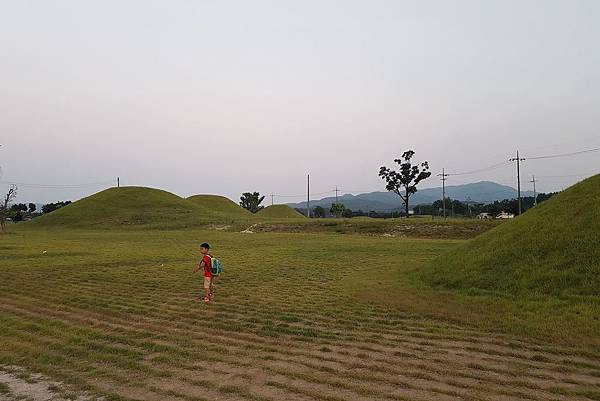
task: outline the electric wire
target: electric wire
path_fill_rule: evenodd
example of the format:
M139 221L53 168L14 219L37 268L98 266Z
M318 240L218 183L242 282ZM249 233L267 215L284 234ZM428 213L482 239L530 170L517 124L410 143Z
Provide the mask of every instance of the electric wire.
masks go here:
M114 182L113 180L109 181L75 184L47 184L29 183L12 181L8 181L0 180L0 184L4 184L15 185L25 187L50 188L62 189L77 188L82 188L94 186L110 185Z
M509 160L499 163L483 168L464 172L454 173L447 173L448 176L455 176L470 175L478 173L490 171L495 170L502 168L511 164Z
M525 160L532 160L547 159L565 157L573 156L583 154L596 152L600 151L600 147L596 148L573 152L560 154L548 155L530 157L526 157Z

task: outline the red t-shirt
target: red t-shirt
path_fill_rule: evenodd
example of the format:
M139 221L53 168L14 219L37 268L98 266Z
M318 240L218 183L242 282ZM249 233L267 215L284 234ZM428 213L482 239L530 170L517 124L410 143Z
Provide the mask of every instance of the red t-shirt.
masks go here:
M211 268L211 257L208 255L204 255L203 259L202 260L204 263L204 277L212 277Z

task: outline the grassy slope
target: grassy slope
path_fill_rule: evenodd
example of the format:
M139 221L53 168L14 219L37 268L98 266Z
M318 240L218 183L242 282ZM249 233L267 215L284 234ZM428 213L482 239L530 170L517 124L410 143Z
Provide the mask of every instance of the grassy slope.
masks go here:
M264 218L272 218L276 219L287 218L303 218L304 216L295 210L290 207L286 205L271 205L258 212L257 216Z
M441 314L452 323L424 318L421 312L451 303L453 296L403 287L395 294L388 286L398 289L405 272L418 268L442 252L458 246L461 242L324 234L287 234L273 233L249 235L211 231L103 230L42 230L22 225L0 240L0 365L19 365L93 392L106 395L112 400L146 399L151 400L259 400L312 399L318 401L383 399L387 400L466 399L474 401L492 399L600 399L600 363L596 355L588 356L598 345L599 322L587 319L560 321L569 348L549 343L557 330L540 313L528 319L526 307L503 311L490 304L480 310L501 323L512 317L522 340L532 333L539 340L538 345L501 335L495 329L492 334L480 331L468 308L453 308ZM191 274L191 266L197 259L197 243L207 240L225 263L225 273L217 289L216 303L206 306L197 301L202 280ZM382 301L374 304L366 294L375 288ZM393 301L421 303L397 308Z
M516 219L500 226L439 257L436 261L417 274L426 282L436 287L475 291L481 290L508 294L570 296L600 296L600 174L579 183Z
M215 214L202 207L163 190L141 187L122 187L108 189L80 200L60 209L31 221L28 225L43 226L74 227L111 227L127 225L144 226L156 228L169 228L192 227L204 224L216 219Z
M247 219L251 219L254 215L231 200L225 197L217 195L193 195L195 196L188 197L187 200L214 212L228 215L233 218L238 217Z

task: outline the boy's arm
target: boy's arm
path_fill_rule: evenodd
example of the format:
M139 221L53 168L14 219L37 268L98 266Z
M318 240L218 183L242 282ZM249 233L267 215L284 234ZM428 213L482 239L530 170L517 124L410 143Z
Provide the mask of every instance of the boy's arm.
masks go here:
M193 269L193 273L197 273L199 270L204 268L205 264L203 260L198 264L197 264L195 268Z
M194 271L195 274L197 272L204 269L205 265L205 263L203 259L197 266Z

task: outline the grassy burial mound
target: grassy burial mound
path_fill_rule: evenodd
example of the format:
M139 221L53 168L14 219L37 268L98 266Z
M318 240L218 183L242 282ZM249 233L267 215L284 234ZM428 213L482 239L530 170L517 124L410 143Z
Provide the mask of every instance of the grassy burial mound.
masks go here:
M67 206L33 220L28 224L45 226L82 227L107 227L133 225L138 226L148 226L158 228L172 228L191 227L207 223L216 218L208 209L166 191L142 187L122 187L120 188L111 188L82 199Z
M271 205L258 212L257 215L264 218L282 219L295 218L304 218L304 216L298 212L287 205Z
M464 290L479 290L524 295L528 294L537 295L569 296L573 295L600 296L600 175L595 175L573 186L514 220L501 225L441 256L418 274L426 282L436 287Z
M195 196L188 197L187 200L201 206L206 209L218 214L220 214L234 218L246 218L244 219L252 218L253 214L249 211L243 208L231 200L225 197L217 195L193 195Z

